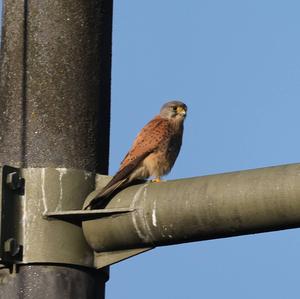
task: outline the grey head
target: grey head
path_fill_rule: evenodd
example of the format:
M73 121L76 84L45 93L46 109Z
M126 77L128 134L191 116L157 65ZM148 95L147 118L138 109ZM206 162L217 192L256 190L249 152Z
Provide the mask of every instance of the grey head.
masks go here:
M180 101L171 101L166 103L162 106L162 107L159 114L161 117L176 120L181 120L183 121L186 116L187 112L187 105Z

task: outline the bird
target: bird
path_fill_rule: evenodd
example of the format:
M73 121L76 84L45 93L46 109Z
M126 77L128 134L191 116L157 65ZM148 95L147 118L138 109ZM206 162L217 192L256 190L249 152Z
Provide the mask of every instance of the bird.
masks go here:
M169 173L176 160L181 148L184 127L184 123L187 113L187 105L180 101L174 100L166 103L160 108L160 113L144 126L135 139L130 149L121 163L119 169L106 186L96 193L83 209L96 209L100 207L103 199L107 198L115 192L122 189L136 181L144 180L153 177L152 182L161 182L161 177Z

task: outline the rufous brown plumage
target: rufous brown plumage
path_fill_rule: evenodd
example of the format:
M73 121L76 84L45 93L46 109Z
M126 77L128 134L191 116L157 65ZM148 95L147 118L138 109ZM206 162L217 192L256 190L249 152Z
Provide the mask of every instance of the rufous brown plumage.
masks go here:
M187 106L183 103L179 101L172 101L163 105L160 111L159 115L155 116L140 132L135 139L131 148L121 163L119 170L104 188L97 193L93 199L89 202L86 207L97 208L102 199L108 197L115 191L124 187L137 180L141 180L153 177L155 182L159 182L161 177L167 174L173 166L181 148L183 132L183 125L187 110Z

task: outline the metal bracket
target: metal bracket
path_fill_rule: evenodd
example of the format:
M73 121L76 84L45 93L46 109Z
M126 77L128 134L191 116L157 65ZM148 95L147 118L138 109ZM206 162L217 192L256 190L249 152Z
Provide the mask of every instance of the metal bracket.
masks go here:
M20 202L22 194L24 194L24 190L25 180L21 176L19 169L7 166L2 167L4 168L0 168L1 186L0 190L1 194L0 211L1 218L0 224L1 228L0 233L0 255L1 263L4 265L10 264L22 261L23 251L23 247L17 227L18 217L20 213L21 202Z
M132 212L136 209L124 208L120 208L116 209L111 209L89 210L79 210L69 211L49 212L44 214L45 218L50 219L56 219L64 221L75 224L76 225L81 226L82 221L92 220L119 214L120 214Z
M103 252L99 253L95 252L95 259L94 264L97 269L99 269L109 265L111 265L129 258L153 249L153 247L149 247L147 248L140 248L125 250L114 251L108 252Z
M95 268L101 268L150 249L146 248L113 252L95 253L86 242L81 226L82 221L87 221L101 218L114 217L136 211L131 208L115 208L96 210L81 210L86 197L93 195L95 187L100 188L110 178L79 170L60 168L25 168L19 169L8 166L3 166L0 171L0 266L9 267L13 264L42 263L70 264Z
M85 197L93 191L95 186L95 174L79 170L60 168L25 168L21 169L5 166L0 169L1 182L0 225L0 252L1 264L8 266L12 264L31 263L56 263L71 264L89 267L94 267L93 251L86 242L80 227L65 221L47 221L44 216L49 212L61 214L65 210L72 214L74 210L81 209Z

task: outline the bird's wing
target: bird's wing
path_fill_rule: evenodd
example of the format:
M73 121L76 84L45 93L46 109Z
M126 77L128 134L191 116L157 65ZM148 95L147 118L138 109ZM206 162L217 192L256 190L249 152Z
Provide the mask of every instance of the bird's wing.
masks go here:
M149 122L140 132L137 136L131 148L121 163L119 170L114 176L111 180L95 197L86 207L95 205L97 203L98 199L103 198L108 196L117 189L124 186L128 181L130 175L139 165L146 157L157 149L162 141L168 136L169 132L169 124L168 120L160 117L161 116L157 116Z
M169 120L157 116L148 123L140 132L137 136L131 148L121 163L119 171L129 167L134 169L146 156L155 151L159 146L162 141L168 136L169 132Z

